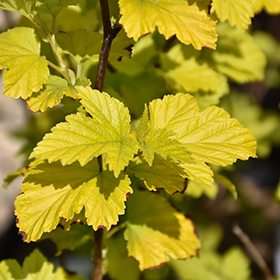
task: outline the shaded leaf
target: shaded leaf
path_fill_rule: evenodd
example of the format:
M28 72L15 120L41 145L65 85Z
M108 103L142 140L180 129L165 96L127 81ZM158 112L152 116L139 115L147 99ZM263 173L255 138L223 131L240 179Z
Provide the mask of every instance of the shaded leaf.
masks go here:
M89 227L84 225L75 224L73 225L72 225L70 230L65 230L59 227L58 227L53 231L49 233L45 233L42 237L41 240L48 239L52 241L56 246L56 256L61 255L64 250L69 250L73 251L73 250L91 240L90 237L91 232L92 234L92 228Z
M171 263L172 268L174 269L180 280L186 280L190 279L201 280L205 279L214 280L225 280L223 279L234 280L238 279L241 280L246 280L250 279L250 265L249 261L240 248L233 247L226 252L223 256L221 256L212 251L213 252L207 253L201 253L199 259L192 259L184 261L176 260L172 260Z
M37 10L39 13L43 13L50 14L53 16L55 16L64 8L70 5L74 5L78 3L80 1L78 0L61 0L57 1L51 0L47 0L41 1L43 0L37 0Z
M98 32L89 31L82 29L75 30L66 32L60 32L56 35L56 39L59 45L63 51L73 56L77 61L79 63L87 58L91 58L95 61L98 61L103 39L103 35Z
M186 44L192 44L196 49L200 49L203 47L207 47L215 49L215 44L217 36L215 29L215 22L209 18L205 9L209 3L203 2L204 9L201 9L196 2L193 2L191 6L187 1L181 0L177 1L173 0L169 1L149 0L141 1L119 0L120 12L122 16L120 22L123 26L129 37L133 37L133 39L137 41L141 36L154 31L156 26L158 27L158 31L167 39L174 35L176 35L179 40Z
M76 275L69 276L60 266L55 270L53 263L48 262L46 258L42 255L38 249L35 249L30 255L25 258L21 268L18 263L14 260L8 259L10 260L5 260L0 263L0 274L1 280L81 280L84 279Z
M190 58L190 59L182 61L179 66L172 69L162 75L166 78L170 85L178 91L195 92L199 90L205 90L203 91L212 90L217 90L221 83L220 77L216 71L209 67L206 63L200 64L196 61L194 57Z
M266 58L265 56L255 42L253 38L250 34L237 29L233 28L226 24L220 24L217 28L219 34L219 38L217 50L215 52L211 52L212 59L214 63L216 70L223 74L227 76L234 81L241 83L251 82L263 79L266 62Z
M108 250L106 256L106 271L112 279L117 280L139 280L140 272L138 267L138 263L132 258L128 257L128 252L126 246L126 242L121 234L119 234L115 237L111 238L107 241Z
M162 188L166 190L169 194L173 194L176 192L182 192L186 187L186 181L182 173L186 176L183 170L181 170L181 174L169 163L161 158L156 156L154 160L152 165L150 166L144 161L133 162L129 165L128 170L134 173L135 176L144 181L146 187L150 190L156 191Z
M92 225L93 229L96 230L101 227L108 229L118 222L118 215L124 214L125 202L128 194L132 192L129 179L126 175L122 174L116 179L111 171L105 171L100 174L98 163L94 160L82 167L77 162L63 167L59 161L51 164L44 162L35 162L35 166L29 169L21 190L22 194L18 196L15 202L15 211L18 221L17 225L27 242L38 240L44 232L49 232L56 228L61 217L66 221L73 218L75 213L80 213L84 206L86 220L88 225Z
M10 97L17 98L21 97L24 99L31 96L32 92L37 92L42 88L43 84L47 82L49 71L46 59L44 56L40 56L40 43L33 28L23 27L17 27L0 34L0 69L7 67L5 72L3 81L5 85L4 90L4 94Z
M128 241L127 247L129 252L129 255L136 259L139 263L140 270L158 267L168 262L170 257L177 259L183 259L197 255L197 251L200 247L200 242L194 230L192 221L176 211L171 207L166 199L154 193L140 192L131 197L128 202L128 207L127 211L128 219L128 224L124 234L125 239Z

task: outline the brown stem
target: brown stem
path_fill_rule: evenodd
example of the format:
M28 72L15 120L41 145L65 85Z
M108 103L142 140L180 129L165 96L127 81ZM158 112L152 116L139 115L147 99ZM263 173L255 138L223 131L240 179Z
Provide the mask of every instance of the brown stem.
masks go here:
M104 32L103 42L101 51L99 59L99 63L96 78L95 84L95 88L101 92L103 88L104 79L111 45L113 40L121 29L120 25L116 26L112 26L110 18L109 8L108 4L108 0L100 0ZM95 242L94 253L94 264L92 280L102 280L103 277L102 272L102 249L103 229L99 228L95 233L94 244ZM102 163L102 157L101 155L97 158L99 166L100 174L103 170Z
M94 249L94 266L92 280L102 280L103 276L102 271L102 247L103 233L103 229L101 228L95 232L94 241L95 246Z
M272 274L266 263L263 258L258 251L250 239L247 234L245 234L243 230L237 225L238 224L234 225L232 230L235 235L240 239L249 252L252 258L257 264L261 270L266 280L273 280L275 279Z
M102 47L99 59L99 63L96 78L95 85L95 89L102 91L106 68L108 60L111 45L113 40L116 36L119 31L120 31L121 27L120 25L112 26L111 19L110 21L110 16L108 2L107 0L100 0L101 9L102 13L103 26L104 30L104 34Z

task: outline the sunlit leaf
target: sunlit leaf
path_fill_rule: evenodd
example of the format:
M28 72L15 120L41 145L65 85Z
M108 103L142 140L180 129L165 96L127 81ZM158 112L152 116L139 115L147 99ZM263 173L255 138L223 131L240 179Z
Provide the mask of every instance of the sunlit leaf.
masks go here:
M128 194L132 192L129 179L126 175L122 174L116 179L111 171L104 171L100 174L98 163L94 160L82 167L77 162L63 167L60 162L50 163L42 162L29 169L21 190L22 194L18 196L15 202L15 213L17 217L19 230L27 242L38 240L44 232L49 232L56 228L61 217L66 221L73 218L75 213L80 213L84 207L87 224L92 226L95 231L100 227L109 229L118 222L118 215L124 214L125 202Z
M50 262L42 255L38 249L35 249L30 255L25 258L21 268L17 261L11 259L2 261L0 264L0 276L1 280L81 280L84 279L76 275L69 275L59 266L55 271L54 265Z
M27 99L27 104L30 110L34 112L39 111L44 112L48 107L52 108L60 103L63 96L67 95L72 97L76 95L77 97L77 94L74 88L68 85L67 81L57 76L50 75L47 82L42 90L37 93L33 93L31 97Z
M249 157L256 157L255 151L256 149L256 141L249 129L245 128L235 119L230 117L224 109L213 106L208 108L200 113L195 98L187 94L178 94L176 95L167 95L162 100L158 99L154 100L149 104L150 118L150 126L156 128L167 129L175 132L174 138L184 145L191 154L191 158L195 159L195 163L183 163L182 166L184 167L189 179L201 184L211 186L213 181L212 176L213 174L210 168L205 163L205 162L223 166L234 163L238 159L246 160Z
M257 13L261 12L263 8L269 14L275 15L280 13L280 0L256 0L256 3L254 8L254 12Z
M200 49L203 47L207 47L215 49L215 44L217 36L215 29L215 22L208 17L206 10L209 3L210 2L206 1L200 3L194 2L190 5L187 1L181 0L177 1L173 0L167 1L151 0L140 1L123 0L119 1L121 17L120 23L123 24L124 28L128 35L128 37L133 37L136 41L143 35L154 31L156 26L157 26L159 32L164 35L167 40L169 38L175 34L179 40L186 44L192 44L196 49ZM204 5L201 8L199 4Z
M19 27L0 34L0 69L7 68L4 74L4 79L3 81L5 85L4 90L4 94L10 97L17 98L21 97L24 99L31 96L32 92L36 92L40 90L47 81L49 73L46 59L44 56L40 56L40 43L35 33L34 29L26 27Z
M200 242L195 232L192 221L173 209L165 198L154 193L140 192L131 197L128 202L128 207L127 211L128 219L128 224L124 236L128 242L127 246L129 255L136 259L139 263L140 270L158 267L168 262L170 257L177 259L185 259L189 257L197 255L197 251L200 247Z
M256 0L213 0L212 3L211 12L217 11L216 12L221 21L229 20L227 21L229 21L231 25L236 25L239 29L243 30L247 29L249 24L251 23L251 19L254 15L253 11L255 4Z
M182 164L182 168L183 167L186 174L187 174L187 178L201 185L208 186L206 187L211 187L214 181L213 178L214 173L213 172L209 166L202 160L198 160L194 163L186 163Z
M83 165L89 162L93 157L97 157L102 154L106 163L109 164L109 169L114 171L115 176L118 176L120 173L137 152L138 145L135 139L129 136L130 128L130 118L128 110L121 102L105 93L101 93L88 87L76 87L80 95L82 104L91 117L88 117L80 113L66 116L66 123L61 123L52 129L52 133L46 134L42 141L37 145L30 157L38 157L42 159L46 159L50 162L61 160L63 165L72 163L77 160Z

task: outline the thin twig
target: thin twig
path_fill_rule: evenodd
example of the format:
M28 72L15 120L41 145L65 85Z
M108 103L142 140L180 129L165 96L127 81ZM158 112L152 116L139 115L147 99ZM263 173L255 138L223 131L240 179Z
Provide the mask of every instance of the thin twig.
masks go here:
M271 272L263 258L260 254L259 252L246 233L241 229L239 225L235 224L232 229L233 233L238 237L247 249L249 252L252 258L256 263L259 267L266 279L267 280L275 280Z
M120 25L112 26L112 21L111 23L110 16L108 2L107 0L100 0L101 9L102 13L103 26L104 32L103 43L99 59L99 63L96 78L95 85L95 89L102 91L105 75L106 68L108 60L110 50L113 39L114 39L119 31L120 31L121 27Z
M100 3L103 23L104 35L102 47L99 59L99 63L96 78L95 84L95 88L101 92L103 88L104 79L111 45L113 40L116 36L119 30L120 30L120 26L116 27L118 28L113 27L110 19L110 15L109 11L108 0L100 0ZM94 264L92 280L102 280L103 277L102 272L102 249L103 229L98 229L95 234ZM100 172L101 173L103 169L102 162L102 157L101 155L97 158Z

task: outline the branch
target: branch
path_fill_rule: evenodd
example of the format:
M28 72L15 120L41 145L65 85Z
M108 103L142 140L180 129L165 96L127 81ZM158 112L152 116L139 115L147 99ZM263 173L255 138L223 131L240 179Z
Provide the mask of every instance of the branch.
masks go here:
M252 258L257 264L261 270L266 280L275 280L270 270L265 262L263 258L258 251L250 239L239 226L238 224L234 225L232 230L235 235L239 238L250 253L250 254Z
M119 31L120 31L121 27L119 24L112 26L112 21L111 23L110 16L108 2L107 0L100 0L101 9L102 13L103 26L104 32L103 43L99 59L99 63L97 73L95 84L95 89L102 91L108 59L111 46L113 40L116 36Z
M92 279L95 280L102 280L103 276L102 271L102 260L103 262L102 255L103 233L103 229L101 228L95 232L94 241L95 246L94 249L94 267Z
M108 0L100 0L100 5L101 7L103 24L104 34L102 47L99 59L99 63L96 78L95 85L95 89L102 91L109 54L112 42L121 28L120 24L119 26L112 26L110 18L109 8L108 4ZM94 244L95 242L94 255L94 267L92 279L95 280L102 280L103 276L102 273L102 249L103 229L99 228L95 233ZM101 173L103 168L102 165L102 156L98 156L98 161L100 173Z

